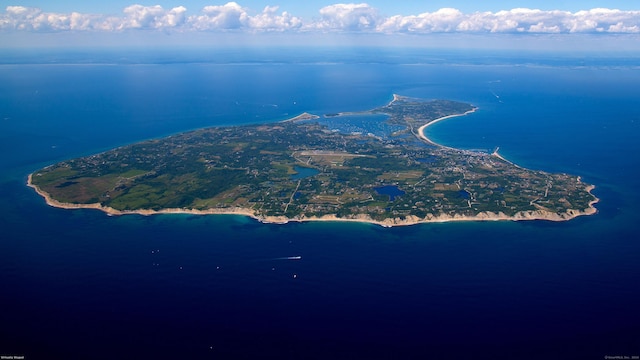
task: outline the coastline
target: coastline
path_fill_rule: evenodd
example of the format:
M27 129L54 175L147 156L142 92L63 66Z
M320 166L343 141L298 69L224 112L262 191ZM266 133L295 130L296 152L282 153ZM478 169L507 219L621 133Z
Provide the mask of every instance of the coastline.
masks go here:
M357 111L353 111L339 112L331 114L324 114L323 117L325 118L329 118L347 116L355 116L371 114L373 113L375 109L370 109L372 110ZM393 104L395 102L403 99L404 98L408 98L397 94L392 94L392 100L388 102L385 106L389 106Z
M291 118L281 121L284 122L292 122L308 120L312 120L320 118L320 116L305 112L301 113L301 114Z
M446 116L432 120L418 128L418 137L422 140L430 144L438 147L447 149L452 150L460 151L460 149L445 146L437 143L428 138L424 133L426 128L438 122L448 119L456 117L464 116L474 112L479 108L475 107L473 109L460 114L455 114ZM394 93L394 102L396 99Z
M498 147L490 154L495 157L496 157L501 160L512 165L513 166L520 168L522 168L522 167L508 160L501 155L498 151L499 151L499 147Z
M110 216L131 215L141 215L146 216L162 214L218 215L239 215L252 218L263 223L272 224L285 224L291 222L309 222L313 221L336 222L351 222L368 223L385 227L406 226L429 223L440 223L466 221L524 221L528 220L567 221L582 216L595 214L597 210L594 205L600 201L595 195L586 210L569 209L566 213L560 214L547 212L539 210L531 211L521 211L511 216L505 214L501 212L481 212L473 216L455 214L451 215L445 214L428 214L424 219L413 215L403 218L391 218L381 221L372 219L368 214L361 214L348 218L340 218L333 214L329 214L319 217L306 217L288 218L284 216L259 216L253 210L245 208L225 208L202 210L179 208L170 208L158 210L147 209L137 210L118 210L98 203L82 204L65 203L54 199L47 193L32 183L33 173L28 175L27 186L33 188L37 194L43 197L49 206L65 209L93 209L102 211ZM592 191L596 186L591 185L586 188L588 193L592 195ZM576 181L581 182L580 177Z
M425 130L427 127L444 120L456 117L464 116L474 112L479 108L475 107L473 109L461 114L450 115L433 120L422 126L418 128L418 137L422 140L430 144L444 149L456 151L466 151L463 150L439 144L428 138L425 134ZM490 154L493 156L509 164L518 168L523 169L522 167L508 160L502 156L499 152L499 146ZM394 93L394 102L396 99Z
M64 203L54 199L49 194L32 183L33 172L28 175L27 185L35 190L37 194L43 197L49 206L65 209L93 209L102 211L111 216L116 215L130 215L134 214L146 216L160 214L220 215L239 215L249 217L263 223L282 224L293 222L325 221L332 222L353 222L368 223L384 227L407 226L428 223L439 223L459 221L521 221L530 220L567 221L580 216L591 215L598 212L595 206L600 200L592 192L596 186L590 185L584 189L595 199L590 201L587 208L582 210L570 209L560 214L542 210L531 210L518 212L513 215L507 215L501 211L497 213L485 211L472 216L456 214L451 215L442 213L438 214L427 214L423 219L413 215L405 217L388 218L382 221L373 219L367 214L361 214L353 215L348 218L340 218L333 214L327 214L320 217L314 216L301 216L290 218L283 215L279 216L263 216L258 214L252 209L236 207L230 208L219 208L203 210L180 208L169 208L157 210L148 209L132 210L120 210L97 203L85 204ZM465 150L444 146L433 141L425 135L425 129L433 124L448 119L467 115L474 112L479 108L475 107L463 113L449 115L432 120L419 127L416 136L420 139L432 145L440 148L459 152ZM282 122L291 122L316 119L320 116L306 112ZM521 167L509 161L500 155L497 148L491 155L521 169ZM405 98L401 95L393 94L393 98L388 105ZM339 113L335 116L368 113L372 111ZM577 181L581 184L581 178L577 176Z

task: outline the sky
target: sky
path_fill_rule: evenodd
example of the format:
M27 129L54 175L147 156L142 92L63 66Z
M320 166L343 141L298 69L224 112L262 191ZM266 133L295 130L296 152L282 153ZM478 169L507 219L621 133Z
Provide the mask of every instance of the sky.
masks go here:
M563 37L588 38L614 36L620 47L640 47L640 2L636 0L508 0L465 1L461 0L405 0L401 1L375 0L364 2L342 3L329 0L239 0L233 2L210 0L161 0L147 1L115 0L105 1L59 0L54 1L34 0L12 1L0 0L0 47L84 43L98 38L118 42L118 38L125 42L146 37L151 42L195 42L202 38L224 40L230 43L240 35L254 36L267 36L272 39L325 39L367 35L369 40L378 37L427 38L465 36L480 36L486 40L526 35L545 40ZM564 46L571 42L564 39Z
M458 0L403 0L399 1L381 0L363 1L386 15L415 15L426 12L432 12L442 8L454 8L466 13L472 12L509 10L515 8L528 8L546 10L564 10L573 12L596 8L605 8L625 10L640 10L640 3L636 0L530 0L486 0L480 1ZM10 1L2 0L0 4L5 6L12 5L41 8L46 11L57 12L79 12L109 14L114 15L120 13L125 7L135 4L147 6L159 5L165 8L184 6L189 11L197 11L208 5L224 5L226 1L217 2L210 0L158 0L146 1L124 0L95 1L79 0L58 0L54 1L36 0ZM282 10L304 18L310 18L318 15L318 10L326 6L338 3L340 1L312 0L238 0L239 5L259 12L267 6L278 6Z

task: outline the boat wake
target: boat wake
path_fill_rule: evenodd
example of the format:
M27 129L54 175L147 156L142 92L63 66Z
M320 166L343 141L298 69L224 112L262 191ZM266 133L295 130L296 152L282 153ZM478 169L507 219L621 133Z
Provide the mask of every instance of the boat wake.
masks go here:
M273 260L300 260L303 258L300 256L289 256L287 257L280 257L272 259Z

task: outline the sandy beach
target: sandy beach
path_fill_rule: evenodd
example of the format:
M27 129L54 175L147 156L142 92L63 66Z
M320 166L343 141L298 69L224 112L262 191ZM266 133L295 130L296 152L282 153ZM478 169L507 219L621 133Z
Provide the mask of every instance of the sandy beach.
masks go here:
M533 220L566 221L579 216L595 214L597 210L594 205L600 200L596 197L589 203L589 207L584 210L569 209L563 215L542 210L522 211L510 216L503 213L481 212L473 216L454 214L427 214L423 219L416 216L409 216L402 218L389 218L381 221L373 219L367 214L354 215L347 218L340 218L333 214L329 214L319 217L313 216L309 217L305 216L290 218L283 216L261 216L251 209L235 207L208 209L204 210L180 208L170 208L158 210L147 209L133 210L120 210L105 206L99 203L85 204L64 203L54 199L47 193L32 183L32 173L28 177L27 185L35 190L50 206L65 209L94 209L102 211L110 215L123 215L136 214L146 216L160 214L220 215L225 214L246 216L264 223L284 224L290 222L326 221L333 222L365 222L385 227L406 226L424 223L437 223L457 221L516 221ZM444 120L469 114L475 112L477 107L464 113L451 115L432 120L418 129L418 137L435 146L456 151L460 150L438 144L426 137L424 132L427 127ZM314 119L319 117L305 112L295 117L284 121L294 121ZM401 95L393 94L393 99L389 104L402 99ZM492 155L498 157L504 161L517 166L500 156L496 150ZM585 189L590 193L596 186L590 185ZM345 115L349 113L340 113L339 116ZM580 176L576 181L581 182Z
M454 148L448 147L437 143L429 139L425 134L425 129L430 126L438 122L448 119L456 117L464 116L474 112L478 109L473 107L473 109L461 114L450 115L435 119L418 128L418 136L423 140L435 146L452 150L460 150ZM396 95L394 95L394 102L396 99Z
M318 119L319 117L320 116L316 115L306 112L292 118L281 121L284 122L294 122L298 121L311 120Z
M260 216L250 209L234 207L202 210L179 208L170 208L158 210L145 209L137 210L118 210L98 203L84 204L63 203L54 199L47 193L32 183L32 173L28 177L27 185L35 190L39 195L43 197L48 205L59 208L68 209L93 209L102 211L109 215L130 215L134 214L147 216L161 214L221 215L239 215L249 217L264 223L277 224L285 224L291 222L306 222L315 221L338 222L361 222L374 224L384 227L407 226L425 223L438 223L464 221L517 221L534 220L567 221L580 216L595 214L597 210L594 205L600 200L596 197L589 203L589 207L585 210L570 209L566 213L560 214L538 210L534 211L522 211L510 216L503 213L481 212L474 216L454 214L428 214L423 219L416 216L410 216L403 218L391 218L381 221L372 219L368 214L360 214L347 218L340 218L333 214L329 214L322 216L288 218L284 216ZM591 185L586 189L590 193L596 187Z
M460 149L445 146L437 143L428 138L425 134L425 129L430 126L440 121L456 117L464 116L474 112L478 109L476 108L461 114L456 114L443 117L433 120L422 126L418 130L418 135L420 138L428 143L438 147L450 150L460 151ZM499 152L499 146L490 154L499 159L516 167L521 168L522 167L510 161L502 156Z

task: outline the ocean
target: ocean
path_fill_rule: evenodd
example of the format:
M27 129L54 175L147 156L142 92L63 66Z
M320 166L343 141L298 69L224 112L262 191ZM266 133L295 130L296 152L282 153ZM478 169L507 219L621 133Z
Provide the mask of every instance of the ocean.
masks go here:
M375 359L601 359L607 356L640 356L640 244L637 233L640 175L640 66L637 56L627 54L470 52L422 49L374 48L243 49L221 48L205 50L83 50L1 51L0 74L0 355L25 355L26 359L187 358ZM393 95L464 101L479 107L476 113L443 121L428 128L428 137L446 146L491 151L499 146L502 156L524 167L573 174L596 186L598 214L558 223L544 221L443 223L387 228L361 223L319 223L265 224L239 216L154 215L109 216L96 210L67 210L52 208L25 183L28 173L61 160L92 154L130 143L205 127L275 122L306 112L318 114L371 109L388 103Z

